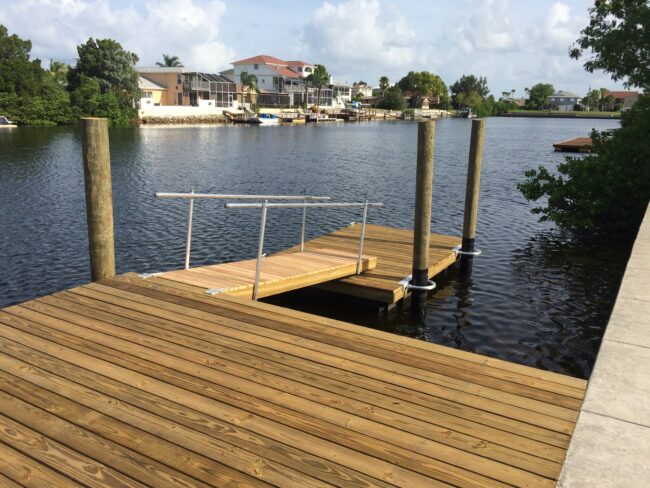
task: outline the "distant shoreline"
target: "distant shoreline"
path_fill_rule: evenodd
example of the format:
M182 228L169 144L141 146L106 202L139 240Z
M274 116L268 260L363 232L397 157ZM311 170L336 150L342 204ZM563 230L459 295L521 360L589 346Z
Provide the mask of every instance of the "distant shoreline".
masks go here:
M615 112L610 115L594 114L592 115L588 112L573 112L562 114L564 113L558 111L540 112L525 112L514 112L497 115L499 117L512 117L535 118L551 118L574 119L603 119L607 120L612 119L621 119L620 113Z

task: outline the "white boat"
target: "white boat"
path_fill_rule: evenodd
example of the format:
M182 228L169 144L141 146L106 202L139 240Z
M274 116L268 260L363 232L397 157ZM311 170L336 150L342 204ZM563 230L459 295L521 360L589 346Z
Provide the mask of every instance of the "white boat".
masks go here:
M18 126L12 122L4 116L0 116L0 129L3 128L15 128Z
M247 124L248 123L262 125L279 125L279 119L276 115L272 114L260 114L257 116L246 119Z

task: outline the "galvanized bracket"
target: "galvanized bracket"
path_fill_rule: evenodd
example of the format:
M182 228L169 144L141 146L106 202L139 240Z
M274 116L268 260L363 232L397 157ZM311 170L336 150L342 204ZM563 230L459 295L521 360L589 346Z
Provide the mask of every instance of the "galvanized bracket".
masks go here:
M409 275L400 281L399 284L403 289L404 291L413 290L417 290L430 291L436 288L436 284L434 281L430 280L427 281L427 285L414 285L411 283L412 279L412 275Z
M460 255L477 256L481 255L482 250L468 251L463 251L461 250L462 247L463 246L459 245L452 248L452 250L457 256Z
M206 293L210 295L215 295L221 293L222 293L228 290L228 288L212 288L214 289L210 289L206 290Z

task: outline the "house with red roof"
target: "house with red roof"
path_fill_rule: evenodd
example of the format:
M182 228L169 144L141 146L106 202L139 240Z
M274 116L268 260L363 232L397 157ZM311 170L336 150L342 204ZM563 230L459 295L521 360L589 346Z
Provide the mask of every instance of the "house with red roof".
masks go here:
M608 111L613 111L628 110L638 101L639 95L639 91L612 91L608 90L603 93L603 110Z
M320 101L316 100L317 96L317 91L314 87L308 86L305 80L315 70L315 65L297 60L287 61L268 55L259 55L232 62L233 67L232 74L232 80L241 89L241 74L245 72L256 76L258 93L254 97L255 103L260 106L271 107L291 107L305 104L310 105L315 104L325 106L332 106L332 89L328 87L322 87Z

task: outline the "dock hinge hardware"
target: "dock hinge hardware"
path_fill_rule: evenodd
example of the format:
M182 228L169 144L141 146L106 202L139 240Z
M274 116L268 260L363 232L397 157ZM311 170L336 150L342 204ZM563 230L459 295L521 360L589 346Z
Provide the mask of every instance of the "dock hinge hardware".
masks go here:
M468 251L462 251L461 247L463 246L459 245L451 249L457 256L460 255L477 256L481 255L482 250Z

